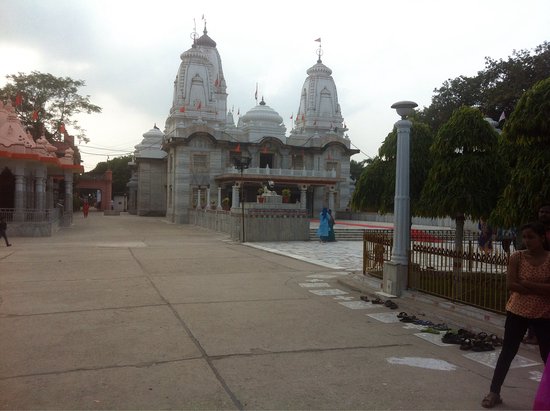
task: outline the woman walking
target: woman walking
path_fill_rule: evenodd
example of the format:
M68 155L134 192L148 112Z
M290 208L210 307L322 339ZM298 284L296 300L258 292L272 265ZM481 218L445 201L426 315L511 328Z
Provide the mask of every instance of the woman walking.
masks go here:
M500 392L511 363L517 353L522 340L528 327L531 326L538 340L541 358L546 363L550 347L550 251L545 250L545 226L539 222L533 222L525 225L519 230L527 249L516 252L510 257L507 274L507 286L511 293L506 306L506 321L502 349L495 368L489 392L482 401L481 405L486 408L491 408L502 403Z
M322 243L323 243L327 242L329 234L329 217L327 208L323 208L320 214L320 219L319 226L317 231L317 235L319 236Z

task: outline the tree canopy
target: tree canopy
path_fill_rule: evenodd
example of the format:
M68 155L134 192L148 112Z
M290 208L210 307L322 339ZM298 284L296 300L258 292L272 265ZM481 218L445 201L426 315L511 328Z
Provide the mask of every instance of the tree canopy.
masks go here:
M526 50L513 51L513 55L505 59L496 60L489 57L485 58L485 68L472 77L462 75L456 78L445 81L442 86L434 91L431 104L419 112L420 118L436 131L449 119L454 111L463 105L479 108L485 116L498 120L503 112L508 117L523 94L537 82L546 78L550 72L550 42L544 42L532 51Z
M378 156L367 162L366 166L356 185L356 189L353 194L351 204L354 209L374 211L385 213L393 211L395 191L395 179L397 144L397 132L395 128L386 138L379 150ZM410 137L410 188L411 210L416 208L425 179L431 166L431 159L429 152L432 141L432 134L428 126L414 119Z
M483 217L487 218L496 204L499 195L503 186L506 169L505 162L498 154L498 134L495 130L483 117L479 109L464 106L454 112L449 120L439 129L431 148L434 163L428 174L421 196L419 209L420 214L432 217L456 216L466 214L475 219Z
M74 80L68 77L57 77L51 74L34 71L29 74L22 73L7 75L8 83L0 91L0 98L4 100L11 99L14 104L16 112L24 126L28 127L34 139L38 139L43 134L49 141L60 141L65 128L80 141L89 142L85 130L80 127L74 116L83 112L88 114L101 112L101 107L92 104L88 95L84 96L79 94L78 90L86 85L83 80Z
M507 145L511 167L511 175L494 212L491 216L491 220L505 227L516 226L536 218L537 211L540 205L550 201L550 77L536 84L522 96L515 109L503 129L503 144Z

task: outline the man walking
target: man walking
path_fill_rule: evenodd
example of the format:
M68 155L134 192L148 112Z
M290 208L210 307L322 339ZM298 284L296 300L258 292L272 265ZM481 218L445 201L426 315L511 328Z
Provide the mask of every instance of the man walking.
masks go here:
M7 247L12 246L11 245L8 240L6 233L7 227L7 223L5 218L3 216L0 220L0 236L4 238L6 243L6 245Z

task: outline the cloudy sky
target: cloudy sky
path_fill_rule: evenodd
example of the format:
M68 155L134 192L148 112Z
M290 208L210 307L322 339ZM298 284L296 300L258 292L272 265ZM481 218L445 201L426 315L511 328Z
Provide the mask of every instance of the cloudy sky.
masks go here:
M132 152L144 134L156 123L162 130L171 105L173 82L180 63L180 54L190 48L194 21L200 34L205 16L209 36L217 42L228 87L228 106L243 114L255 105L254 95L256 83L267 104L284 117L287 130L291 128L290 116L298 110L301 87L307 75L306 70L316 63L317 37L322 39L323 63L332 69L342 111L351 141L362 153L353 157L357 162L374 155L398 118L390 106L398 100L414 100L421 107L430 105L433 91L447 79L464 75L471 76L483 69L485 56L506 59L516 49L532 49L550 38L550 0L420 0L330 1L246 0L222 1L158 0L146 2L119 0L0 0L0 87L6 83L5 75L34 70L86 81L86 87L79 91L91 96L91 102L102 107L104 112L83 117L80 121L91 141L81 146L86 171L91 170L97 162Z

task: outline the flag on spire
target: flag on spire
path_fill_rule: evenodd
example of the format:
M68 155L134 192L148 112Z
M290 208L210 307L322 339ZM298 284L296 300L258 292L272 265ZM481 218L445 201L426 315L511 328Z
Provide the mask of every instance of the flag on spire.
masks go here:
M321 42L321 38L318 38L313 41L317 42Z
M258 96L258 83L256 83L255 99L255 100L257 104Z

